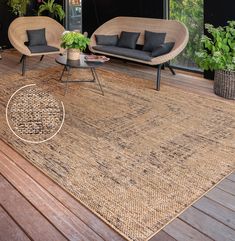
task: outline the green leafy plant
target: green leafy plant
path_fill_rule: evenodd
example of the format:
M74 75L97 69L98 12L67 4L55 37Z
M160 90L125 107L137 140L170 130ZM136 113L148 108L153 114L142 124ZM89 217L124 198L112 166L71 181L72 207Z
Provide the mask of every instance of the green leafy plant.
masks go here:
M30 0L9 0L7 4L11 7L13 13L18 16L24 16L26 13L28 4L30 3Z
M207 70L224 70L235 71L235 21L228 21L227 23L228 25L223 27L219 26L220 27L215 27L210 24L205 24L205 27L210 35L210 36L203 35L200 40L201 44L201 48L196 54L196 62L202 69Z
M61 47L65 49L69 49L73 48L74 49L78 49L82 51L84 51L89 44L90 43L90 39L84 35L78 32L74 31L67 31L65 32L64 32L61 38Z
M48 0L47 2L43 1L42 3L39 7L38 11L38 15L42 15L42 13L48 11L52 18L59 18L60 21L62 21L65 16L65 13L61 5L56 3L55 4L55 0Z

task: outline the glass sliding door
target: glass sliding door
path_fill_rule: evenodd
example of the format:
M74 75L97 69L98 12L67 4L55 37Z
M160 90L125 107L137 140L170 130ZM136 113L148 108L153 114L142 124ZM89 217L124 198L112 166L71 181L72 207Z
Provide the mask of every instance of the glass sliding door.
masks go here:
M195 56L195 53L199 48L200 43L199 42L200 37L203 33L204 26L203 7L203 0L165 0L169 2L165 5L168 6L168 11L166 15L171 19L178 20L182 22L188 27L190 39L188 44L185 50L178 57L171 61L171 65L193 70L200 70L196 64L194 60Z
M82 9L81 7L82 1L80 0L66 0L66 29L71 30L77 30L81 31L82 27L82 17L81 13Z

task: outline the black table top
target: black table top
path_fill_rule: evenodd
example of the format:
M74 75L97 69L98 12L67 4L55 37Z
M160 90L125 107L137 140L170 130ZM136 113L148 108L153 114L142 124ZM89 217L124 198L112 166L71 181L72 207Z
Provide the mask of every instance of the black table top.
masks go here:
M94 68L102 66L105 63L101 62L88 62L84 60L84 57L87 55L81 54L80 56L80 60L67 60L67 56L65 55L56 57L55 61L60 64L66 66L70 67L71 68Z

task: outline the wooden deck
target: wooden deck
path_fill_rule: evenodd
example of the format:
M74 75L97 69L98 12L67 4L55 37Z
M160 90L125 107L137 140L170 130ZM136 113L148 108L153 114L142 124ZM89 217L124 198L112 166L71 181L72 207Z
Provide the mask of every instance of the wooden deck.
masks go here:
M66 192L6 144L0 140L0 241L30 240L51 241L69 240L84 241L98 240L117 241L125 240L123 238ZM151 241L187 241L191 240L200 241L207 241L211 240L222 241L235 241L235 171L198 201L151 239ZM175 76L171 76L169 71L163 71L162 80L162 85L166 84L189 91L195 92L204 95L208 95L214 98L220 98L213 94L211 81L205 80L198 76L190 76L184 73L180 73ZM155 69L145 66L133 64L129 64L124 67L121 61L114 60L104 67L116 71L125 71L129 74L140 76L150 80L155 78ZM8 51L3 53L3 58L0 62L0 75L5 74L7 72L13 72L20 73L20 67L18 63L20 55L13 51ZM42 63L38 64L38 58L32 58L28 64L28 68L44 68L55 65L54 56L46 57Z

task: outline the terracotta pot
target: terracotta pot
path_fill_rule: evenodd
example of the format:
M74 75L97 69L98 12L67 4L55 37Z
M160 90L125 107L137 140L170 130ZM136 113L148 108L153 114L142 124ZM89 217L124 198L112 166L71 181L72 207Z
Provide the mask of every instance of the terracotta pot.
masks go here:
M80 50L78 49L68 49L67 52L67 59L72 60L79 60L80 58Z

